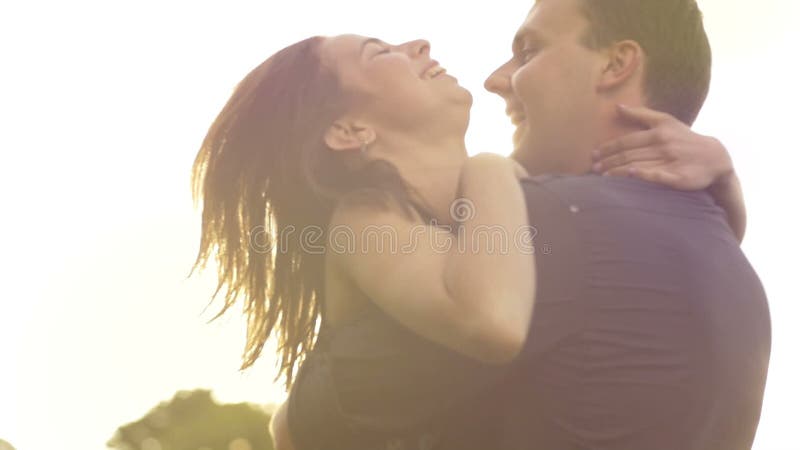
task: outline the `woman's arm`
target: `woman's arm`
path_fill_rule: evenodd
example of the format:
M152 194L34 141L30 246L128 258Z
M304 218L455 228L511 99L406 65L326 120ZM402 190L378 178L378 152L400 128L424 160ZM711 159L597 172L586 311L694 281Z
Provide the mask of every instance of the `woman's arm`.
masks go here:
M747 216L743 193L739 179L735 172L731 172L729 175L721 177L710 187L709 192L712 194L719 206L723 208L727 213L729 223L740 244L743 240L745 235L747 223Z
M595 172L612 175L633 176L683 190L695 190L708 189L716 201L727 213L729 223L737 238L742 242L746 228L746 209L739 181L734 171L731 158L723 144L715 138L698 134L671 115L646 108L634 108L619 106L619 113L626 120L634 121L648 129L624 136L602 145L595 153Z
M291 437L288 425L287 412L287 403L285 402L278 407L272 416L269 427L273 442L273 447L277 450L295 450Z
M451 209L463 219L460 230L450 230L409 218L397 207L379 210L356 204L344 206L335 212L331 236L335 266L358 289L390 315L417 334L478 360L493 363L509 362L520 351L527 335L533 308L535 285L534 257L531 251L518 243L530 232L525 202L519 180L525 173L515 161L495 155L483 154L469 159L463 167L460 180L462 200ZM343 237L342 232L349 234L355 244L355 252L338 252L334 241Z

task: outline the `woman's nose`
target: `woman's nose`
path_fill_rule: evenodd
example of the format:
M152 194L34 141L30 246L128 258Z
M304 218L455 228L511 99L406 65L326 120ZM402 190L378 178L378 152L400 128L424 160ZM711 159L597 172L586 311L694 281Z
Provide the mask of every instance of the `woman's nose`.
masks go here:
M429 41L423 39L419 39L406 43L410 56L426 55L426 56L430 54L430 48L431 46Z

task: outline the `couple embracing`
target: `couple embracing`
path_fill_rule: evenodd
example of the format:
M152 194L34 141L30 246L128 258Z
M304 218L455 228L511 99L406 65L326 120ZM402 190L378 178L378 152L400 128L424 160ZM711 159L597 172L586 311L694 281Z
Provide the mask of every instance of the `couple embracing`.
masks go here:
M759 419L771 346L770 316L761 282L740 249L747 219L740 188L727 150L715 139L690 130L705 100L710 81L711 53L698 7L693 0L537 0L513 38L513 57L487 77L485 88L503 98L516 129L512 158L483 154L468 158L465 142L472 97L432 56L431 44L423 39L396 45L357 35L309 38L280 51L247 74L210 128L195 162L193 184L203 203L202 241L196 267L215 259L225 311L241 298L249 321L243 368L255 362L269 336L277 337L281 372L290 388L289 400L277 410L271 426L277 450L369 449L594 450L750 449ZM520 245L519 230L529 230L526 245ZM469 214L453 213L468 204Z

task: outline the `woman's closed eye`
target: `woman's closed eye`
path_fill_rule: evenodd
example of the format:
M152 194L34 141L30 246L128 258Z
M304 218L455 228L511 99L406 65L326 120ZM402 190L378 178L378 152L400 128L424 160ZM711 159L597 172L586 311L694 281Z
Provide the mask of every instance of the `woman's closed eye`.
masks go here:
M392 48L391 46L382 42L376 41L371 43L371 47L374 49L370 51L371 55L370 58L378 57L376 56L387 54L391 52Z

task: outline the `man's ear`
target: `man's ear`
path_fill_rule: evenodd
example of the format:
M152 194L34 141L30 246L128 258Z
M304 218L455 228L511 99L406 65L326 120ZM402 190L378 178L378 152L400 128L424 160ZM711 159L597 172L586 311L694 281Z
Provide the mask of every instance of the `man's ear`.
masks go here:
M363 124L345 120L338 120L328 128L325 134L324 139L327 146L334 151L339 151L360 150L364 144L368 145L375 141L376 135L375 130Z
M629 82L640 70L643 66L643 61L645 56L642 48L637 42L630 40L616 42L605 51L607 58L606 64L601 75L598 85L598 91L611 90L619 88Z

